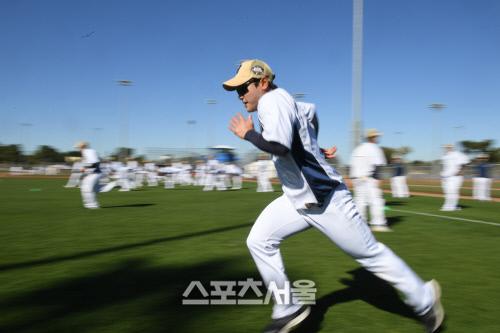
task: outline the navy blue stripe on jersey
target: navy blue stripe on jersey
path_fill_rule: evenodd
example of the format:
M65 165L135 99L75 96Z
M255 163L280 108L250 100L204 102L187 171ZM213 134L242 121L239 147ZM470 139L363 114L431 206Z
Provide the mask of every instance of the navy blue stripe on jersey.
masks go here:
M405 169L402 164L396 163L394 166L394 176L404 176L405 174Z
M477 166L477 171L478 177L486 178L490 178L489 175L490 171L489 169L489 165L485 164L481 164Z
M293 130L292 149L291 154L302 173L318 202L322 204L324 201L332 191L339 183L338 181L331 179L313 154L305 150L303 144L299 135L299 131L296 123Z

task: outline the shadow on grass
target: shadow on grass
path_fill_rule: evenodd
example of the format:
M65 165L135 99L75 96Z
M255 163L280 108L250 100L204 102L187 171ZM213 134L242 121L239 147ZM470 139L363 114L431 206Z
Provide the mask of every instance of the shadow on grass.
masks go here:
M240 270L242 258L236 257L209 261L192 265L172 266L149 266L145 260L129 260L99 273L71 278L37 290L0 300L0 312L4 316L0 323L0 332L80 333L104 330L126 332L167 332L184 333L201 332L205 333L242 332L257 332L264 326L265 322L253 322L250 318L244 316L249 307L241 307L241 314L235 315L234 308L238 305L218 306L182 305L183 299L199 299L203 298L200 293L192 292L184 298L183 294L192 281L199 281L206 290L214 290L210 286L210 281L244 281L250 278L259 281L255 271ZM320 298L312 308L311 314L306 320L294 333L315 333L320 331L326 313L338 304L361 300L381 310L414 319L413 312L402 302L393 288L363 269L360 268L349 272L351 278L341 280L345 288L332 292ZM233 318L222 316L229 310ZM208 320L212 323L208 326L200 326ZM211 296L211 300L221 297Z
M317 300L315 305L312 306L312 310L310 315L306 320L294 333L314 333L319 332L326 313L335 305L357 300L361 300L381 310L409 318L416 319L413 312L400 298L394 288L382 280L362 268L347 272L353 276L349 279L341 279L341 282L346 286L344 289L338 290L324 296ZM364 316L360 315L360 320Z
M0 332L66 332L79 333L99 330L135 332L165 332L188 333L201 317L220 313L231 306L190 306L182 304L183 294L192 281L200 281L206 290L211 291L210 281L244 281L248 278L259 279L255 276L256 272L248 272L236 268L241 261L239 257L204 262L193 265L171 266L149 266L145 260L129 260L107 270L91 275L74 277L63 281L57 281L53 284L39 290L32 291L13 297L0 300L0 311L3 317L0 323ZM190 299L202 298L193 291L185 298ZM215 326L210 332L219 332ZM217 300L217 296L207 296Z
M392 200L390 201L386 201L386 206L402 206L407 205L407 201L396 201Z
M122 245L106 248L86 251L69 255L59 256L55 256L39 259L8 264L0 265L0 272L16 269L26 268L41 265L57 263L64 261L82 259L92 257L98 255L105 254L142 247L154 245L167 242L181 240L196 237L204 236L212 234L225 232L248 227L254 223L246 223L225 227L217 228L175 236L158 238L129 244Z
M134 208L145 207L156 205L155 204L149 203L146 203L142 204L131 204L119 205L105 206L101 207L104 209L113 208L123 208L130 207Z
M391 216L393 217L388 217L386 218L388 227L391 227L404 221L404 218L400 216Z

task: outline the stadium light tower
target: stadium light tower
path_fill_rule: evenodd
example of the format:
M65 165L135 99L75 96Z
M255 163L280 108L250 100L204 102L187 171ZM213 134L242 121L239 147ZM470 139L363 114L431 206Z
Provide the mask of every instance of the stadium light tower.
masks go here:
M432 103L427 107L432 111L433 125L433 129L432 156L431 161L432 159L432 171L435 175L439 173L439 152L441 148L441 142L440 138L438 134L440 133L439 128L438 114L447 107L445 104L439 103Z
M33 126L33 124L32 123L28 123L24 122L26 123L19 123L20 127L21 127L20 134L20 145L21 143L21 146L26 139L25 147L25 152L28 153L28 150L29 136L27 133L29 128ZM25 137L26 134L26 138Z
M297 100L303 99L306 95L306 93L299 92L297 93L293 93L292 96Z
M362 136L362 122L361 118L362 106L362 64L363 42L363 0L353 0L353 33L352 66L352 145L351 149L354 150L354 148L360 144Z
M209 121L207 122L208 126L207 133L207 142L209 147L213 146L215 144L214 141L214 132L215 130L212 125L212 121L211 121L214 117L213 118L210 114L209 116ZM213 105L213 108L215 108L215 105L219 102L215 99L207 99L206 102L206 104L211 105Z
M102 128L98 127L94 127L93 129L92 127L93 133L93 135L94 147L96 151L101 153L101 157L103 153L103 151L100 151L100 136L99 134L102 130Z
M128 110L125 106L124 108L125 110L120 114L122 114L122 118L121 139L121 143L122 147L124 147L128 148L129 142L128 138L129 124L129 114ZM128 87L133 85L133 81L129 80L118 80L116 81L118 85L124 87Z

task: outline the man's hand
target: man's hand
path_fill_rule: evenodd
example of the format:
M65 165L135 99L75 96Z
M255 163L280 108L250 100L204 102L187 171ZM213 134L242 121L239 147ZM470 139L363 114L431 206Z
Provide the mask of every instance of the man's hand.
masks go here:
M250 114L247 118L245 118L239 113L231 119L229 129L236 135L242 139L244 139L246 133L251 130L254 130L253 120Z
M336 156L337 148L336 146L332 146L331 148L323 149L325 148L320 148L321 151L324 155L326 159L331 159L335 157Z

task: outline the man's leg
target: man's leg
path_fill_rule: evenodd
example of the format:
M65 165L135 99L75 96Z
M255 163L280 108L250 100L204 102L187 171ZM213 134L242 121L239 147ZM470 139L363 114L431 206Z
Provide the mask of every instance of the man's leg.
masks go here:
M384 211L385 201L383 198L382 192L379 186L377 179L371 178L367 180L368 189L367 189L369 196L371 218L370 225L375 226L386 226L387 224Z
M449 211L454 209L453 202L452 186L452 182L451 177L445 177L443 178L442 179L442 187L445 198L445 200L441 210L445 211Z
M81 187L81 191L83 202L85 208L98 208L99 206L96 199L96 190L100 176L99 174L89 174L83 179Z
M404 301L415 310L416 315L422 315L428 312L433 306L437 297L431 283L424 283L410 267L387 247L381 243L377 242L366 223L357 210L353 203L351 195L347 189L337 189L329 202L325 203L325 207L300 211L307 221L323 233L340 248L352 257L366 269L392 285L404 295Z
M489 201L491 201L491 187L492 179L488 178L482 178L483 184L483 196L484 200Z
M354 195L354 201L357 208L360 213L365 220L368 220L367 211L367 206L368 202L366 196L365 180L361 179L353 179Z
M269 287L270 283L274 282L279 289L283 289L288 281L285 270L279 247L281 242L286 238L294 234L310 227L301 215L294 208L288 198L283 195L269 204L262 212L253 226L247 239L247 243L248 247L266 286ZM297 311L301 306L297 304L279 304L275 301L272 317L274 319L285 317Z

